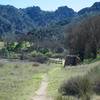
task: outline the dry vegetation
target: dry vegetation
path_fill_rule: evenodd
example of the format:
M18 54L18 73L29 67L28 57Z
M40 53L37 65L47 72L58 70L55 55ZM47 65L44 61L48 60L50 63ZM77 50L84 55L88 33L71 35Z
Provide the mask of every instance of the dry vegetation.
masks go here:
M86 98L86 96L82 95L86 93L87 97L88 97L88 95L92 96L92 93L94 94L92 98L91 96L91 99L95 100L99 100L100 99L98 96L99 99L95 99L98 97L96 96L95 96L95 92L93 93L92 91L91 93L91 88L90 83L91 85L90 81L91 83L90 77L88 80L89 75L91 78L91 75L94 76L97 74L93 73L92 73L91 69L96 70L94 69L100 66L100 62L94 62L96 63L81 65L74 67L69 67L65 69L62 68L58 66L53 70L50 72L49 73L50 76L49 77L50 81L49 79L48 94L48 95L54 97L52 98L56 98L56 100L77 100L77 96L80 97L78 96L83 96L84 99L85 97L85 99L82 100L90 100L89 99L89 98L87 99ZM65 87L62 89L66 90L66 88L72 90L70 91L76 90L73 92L77 94L73 95L69 93L71 92L67 91L68 93L69 94L64 94L64 95L63 97L60 90L60 95L58 91L59 91L59 86L60 88L62 84L63 83L63 86L64 85L66 85L62 87ZM79 89L80 88L77 89L77 85L79 86L81 88ZM100 74L98 74L99 77L100 75ZM64 84L63 81L64 82L66 83ZM76 85L75 87L75 84L78 84ZM94 77L93 79L95 79ZM68 82L69 80L69 84ZM85 88L85 92L84 90ZM100 73L100 70L99 71ZM85 76L87 77L84 77ZM77 78L74 78L75 77ZM94 80L93 81L94 83Z
M0 61L0 100L29 100L34 94L35 96L35 92L39 87L42 77L42 75L47 72L50 68L48 64L48 68L45 64L30 63L24 62L11 62L1 63Z
M3 62L4 61L0 62L0 100L27 100L31 99L31 97L35 95L35 91L39 88L40 83L42 79L42 77L46 72L48 76L48 85L47 92L48 96L52 97L52 99L61 100L76 100L78 99L73 96L63 96L60 94L59 94L58 90L61 85L64 81L67 82L67 80L72 80L70 79L74 77L81 76L79 77L86 75L91 77L88 78L95 77L96 74L94 75L91 73L97 73L96 71L100 72L97 70L93 71L95 70L92 69L97 68L100 66L100 62L98 61L91 64L84 64L76 66L68 66L64 69L61 65L62 64L52 64L52 63L48 65L49 64L41 64L30 62ZM98 96L94 94L93 98L91 99L95 100L99 100L100 98L98 94ZM91 78L93 79L95 79L95 78ZM98 83L97 87L99 85ZM97 80L96 81L97 83Z

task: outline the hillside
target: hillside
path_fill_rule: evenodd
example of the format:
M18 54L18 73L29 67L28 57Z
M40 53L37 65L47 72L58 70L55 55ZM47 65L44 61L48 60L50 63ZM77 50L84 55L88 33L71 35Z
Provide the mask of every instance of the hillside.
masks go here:
M37 30L41 28L47 28L49 31L50 32L46 31L48 35L49 36L50 36L49 32L50 33L54 34L55 37L59 36L62 37L64 36L64 32L63 27L64 26L68 24L72 21L77 18L77 19L81 19L80 16L81 16L92 13L99 13L100 11L100 2L95 2L91 7L85 8L79 11L80 12L76 12L72 9L67 7L68 6L59 7L57 10L53 11L44 11L40 9L40 8L36 6L30 7L23 9L18 9L12 6L8 5L0 5L0 37L4 37L8 38L8 37L12 36L12 38L16 36L19 37L24 34L28 33L30 31L32 32L34 28ZM49 37L51 39L52 37L53 36ZM60 39L63 40L63 38ZM56 32L57 34L54 33ZM62 28L62 32L61 30ZM56 30L57 29L59 30Z
M100 2L95 2L91 7L87 7L83 9L78 12L78 15L82 15L91 13L96 12L96 13L100 13Z
M71 9L67 7L60 7L54 12L43 11L38 7L32 6L34 7L29 7L25 9L18 9L12 6L8 5L4 6L5 5L0 5L0 32L2 34L10 32L13 33L17 33L17 34L21 32L21 33L25 33L31 30L32 30L33 27L40 26L45 26L51 23L56 23L60 21L62 21L70 17L70 21L71 19L71 18L75 16L76 13Z

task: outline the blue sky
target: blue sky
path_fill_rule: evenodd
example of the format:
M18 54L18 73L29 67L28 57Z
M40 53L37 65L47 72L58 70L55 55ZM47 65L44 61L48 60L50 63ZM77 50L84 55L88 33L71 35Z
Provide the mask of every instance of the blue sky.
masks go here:
M35 5L35 6L39 6L42 10L47 10L51 11L57 9L57 7L61 6L65 6L66 5L71 8L72 8L76 11L77 11L85 7L89 7L90 6L95 2L99 2L100 0L0 0L0 4L7 5L7 4L12 5L18 8L23 8Z

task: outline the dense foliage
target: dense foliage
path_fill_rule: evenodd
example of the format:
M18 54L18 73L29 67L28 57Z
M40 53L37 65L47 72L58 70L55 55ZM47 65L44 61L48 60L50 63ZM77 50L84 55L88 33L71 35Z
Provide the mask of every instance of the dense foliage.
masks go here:
M21 34L25 34L31 30L35 27L39 27L39 26L43 27L48 25L51 24L59 23L61 21L65 20L67 24L68 23L69 23L71 19L75 16L76 13L71 9L67 7L60 7L55 11L53 12L43 11L38 7L32 6L34 7L30 7L23 9L18 9L12 6L8 5L4 6L5 5L0 5L0 34L4 36L3 37L6 35L7 36L13 34L17 35L18 37L20 33Z
M75 19L80 17L78 16L85 16L90 13L96 12L100 12L100 3L98 2L89 8L86 8L79 11L80 12L76 12L72 9L67 7L68 6L59 7L57 10L53 11L44 11L42 10L38 7L32 6L34 7L30 7L23 9L18 9L12 6L8 5L4 6L5 5L0 5L0 37L2 37L9 41L10 40L17 40L22 36L28 32L33 30L35 27L38 31L38 27L45 28L45 27L49 28L50 27L48 30L50 30L52 34L54 34L55 37L59 36L63 37L64 30L63 32L59 31L63 28L61 27L68 24ZM47 31L46 30L47 34L49 34L49 31ZM56 28L55 29L51 29L51 28L52 27ZM42 32L43 33L39 34L40 36L44 33ZM53 37L49 37L50 40ZM61 38L62 40L64 39L62 38ZM38 34L37 32L36 34Z
M98 15L90 16L89 16L85 18L79 22L72 24L74 25L69 25L69 28L68 26L66 33L67 31L66 43L65 43L69 49L69 50L71 54L75 54L79 56L83 62L84 58L91 58L95 59L97 56L97 52L100 48L100 32L99 34L100 30L100 15L96 14Z
M81 11L77 12L76 13L73 9L66 7L68 6L60 7L55 11L49 12L51 11L43 11L38 7L32 6L34 7L30 7L23 9L18 9L12 6L6 5L7 6L1 5L0 6L0 36L1 38L0 39L3 40L6 45L6 48L5 46L7 52L12 51L10 52L15 52L30 51L35 50L41 52L41 48L42 50L43 55L46 49L50 50L50 52L46 52L45 54L49 55L51 51L53 52L60 53L65 51L74 54L78 55L81 59L83 62L84 58L96 58L97 54L98 51L99 53L100 43L99 39L100 37L99 31L100 13L99 15L100 9L100 3L98 2L97 1L94 5L89 8L82 9ZM25 47L25 46L28 41L29 43L30 47ZM16 42L19 44L14 44ZM25 44L24 46L23 48L23 44ZM64 30L67 29L66 31ZM66 38L65 36L66 34Z

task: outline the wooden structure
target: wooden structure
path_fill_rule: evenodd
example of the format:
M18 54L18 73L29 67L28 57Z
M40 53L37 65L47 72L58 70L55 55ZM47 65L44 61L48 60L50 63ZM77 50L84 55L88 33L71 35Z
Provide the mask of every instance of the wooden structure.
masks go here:
M79 64L80 60L80 58L76 55L67 55L65 59L64 66L65 67L67 65L75 66L75 65Z

